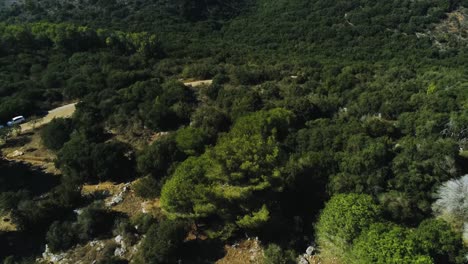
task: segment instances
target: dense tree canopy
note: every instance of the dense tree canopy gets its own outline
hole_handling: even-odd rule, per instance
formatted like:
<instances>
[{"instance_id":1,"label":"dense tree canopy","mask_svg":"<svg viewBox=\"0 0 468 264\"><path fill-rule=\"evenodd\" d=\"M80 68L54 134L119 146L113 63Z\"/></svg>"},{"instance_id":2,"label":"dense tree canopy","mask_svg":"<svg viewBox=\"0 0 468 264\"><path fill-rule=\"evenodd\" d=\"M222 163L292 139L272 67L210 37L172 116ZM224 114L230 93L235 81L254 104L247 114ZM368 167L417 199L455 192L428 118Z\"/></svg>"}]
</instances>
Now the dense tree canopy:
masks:
<instances>
[{"instance_id":1,"label":"dense tree canopy","mask_svg":"<svg viewBox=\"0 0 468 264\"><path fill-rule=\"evenodd\" d=\"M142 241L135 259L140 263L166 263L184 260L181 253L197 252L197 262L214 262L221 257L212 246L223 251L226 243L235 243L250 235L258 236L265 246L265 261L273 263L289 263L316 241L323 263L337 257L343 263L463 263L464 251L461 233L467 232L464 175L468 173L468 124L467 32L468 2L464 0L373 1L357 0L241 0L199 0L79 1L43 0L39 1L3 1L0 5L0 126L18 114L34 121L49 110L67 103L77 102L77 109L70 120L56 120L41 129L42 144L57 154L56 165L62 175L57 178L0 158L0 214L9 213L19 224L18 233L0 234L0 262L28 261L37 257L47 242L54 251L68 250L77 244L120 234ZM132 220L89 205L92 201L107 199L97 195L81 196L82 184L108 181L133 182L132 188L140 199L160 199L161 211ZM0 128L5 155L34 136L35 131L16 137L17 128ZM98 263L120 263L112 248ZM213 79L205 85L186 86L182 82ZM83 215L76 215L73 209L84 208ZM210 253L204 256L199 248L206 248Z\"/></svg>"}]
</instances>

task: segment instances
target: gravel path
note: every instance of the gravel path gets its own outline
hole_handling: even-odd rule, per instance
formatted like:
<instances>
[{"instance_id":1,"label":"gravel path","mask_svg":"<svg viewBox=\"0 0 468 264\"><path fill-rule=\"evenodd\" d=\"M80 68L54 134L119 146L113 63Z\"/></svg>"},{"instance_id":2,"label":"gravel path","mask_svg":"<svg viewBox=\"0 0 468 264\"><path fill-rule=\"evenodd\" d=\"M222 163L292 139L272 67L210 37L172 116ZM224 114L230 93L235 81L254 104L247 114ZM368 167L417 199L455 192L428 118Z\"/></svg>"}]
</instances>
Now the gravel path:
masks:
<instances>
[{"instance_id":1,"label":"gravel path","mask_svg":"<svg viewBox=\"0 0 468 264\"><path fill-rule=\"evenodd\" d=\"M210 85L212 84L212 80L199 80L201 81L185 82L184 81L184 85L194 87L205 85Z\"/></svg>"},{"instance_id":2,"label":"gravel path","mask_svg":"<svg viewBox=\"0 0 468 264\"><path fill-rule=\"evenodd\" d=\"M55 118L66 118L72 116L76 109L76 104L78 103L73 103L71 104L65 105L54 109L49 111L47 115L41 118L27 122L23 124L21 124L21 130L22 132L32 130L39 127L44 125L50 122Z\"/></svg>"}]
</instances>

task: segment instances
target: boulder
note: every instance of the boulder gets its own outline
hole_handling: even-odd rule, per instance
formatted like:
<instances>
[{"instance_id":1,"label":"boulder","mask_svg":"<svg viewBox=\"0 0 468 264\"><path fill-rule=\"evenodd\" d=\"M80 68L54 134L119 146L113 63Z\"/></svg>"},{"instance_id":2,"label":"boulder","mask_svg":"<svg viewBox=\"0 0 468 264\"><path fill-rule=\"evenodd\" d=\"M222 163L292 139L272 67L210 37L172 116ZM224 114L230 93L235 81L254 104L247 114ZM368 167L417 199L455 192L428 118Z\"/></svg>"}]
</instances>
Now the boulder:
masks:
<instances>
[{"instance_id":1,"label":"boulder","mask_svg":"<svg viewBox=\"0 0 468 264\"><path fill-rule=\"evenodd\" d=\"M309 246L306 250L306 254L309 256L310 256L314 253L315 249L313 246Z\"/></svg>"}]
</instances>

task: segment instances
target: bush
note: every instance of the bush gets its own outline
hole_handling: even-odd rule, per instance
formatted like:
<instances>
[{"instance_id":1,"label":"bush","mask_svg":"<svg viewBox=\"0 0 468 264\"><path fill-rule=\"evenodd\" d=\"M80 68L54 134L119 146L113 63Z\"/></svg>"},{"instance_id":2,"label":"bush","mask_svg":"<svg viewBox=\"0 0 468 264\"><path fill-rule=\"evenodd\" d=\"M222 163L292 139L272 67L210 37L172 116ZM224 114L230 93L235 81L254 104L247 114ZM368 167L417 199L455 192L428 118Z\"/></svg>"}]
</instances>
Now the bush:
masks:
<instances>
[{"instance_id":1,"label":"bush","mask_svg":"<svg viewBox=\"0 0 468 264\"><path fill-rule=\"evenodd\" d=\"M182 160L185 156L177 147L174 136L166 136L159 139L146 148L138 155L137 160L137 168L140 175L150 175L156 179L160 179L165 176L169 168L170 168L174 161L178 161Z\"/></svg>"},{"instance_id":2,"label":"bush","mask_svg":"<svg viewBox=\"0 0 468 264\"><path fill-rule=\"evenodd\" d=\"M148 232L148 231L156 222L152 215L143 213L139 213L131 218L130 220L132 225L137 227L139 228L136 228L139 234L144 234Z\"/></svg>"},{"instance_id":3,"label":"bush","mask_svg":"<svg viewBox=\"0 0 468 264\"><path fill-rule=\"evenodd\" d=\"M64 144L70 139L70 135L73 130L73 125L71 119L64 119L60 118L58 119L54 119L41 130L41 139L45 147L46 147L52 150L57 150L61 149Z\"/></svg>"},{"instance_id":4,"label":"bush","mask_svg":"<svg viewBox=\"0 0 468 264\"><path fill-rule=\"evenodd\" d=\"M145 199L152 199L158 197L160 194L162 186L160 181L158 181L154 178L150 176L145 177L141 178L133 185L133 188L136 194L141 197Z\"/></svg>"},{"instance_id":5,"label":"bush","mask_svg":"<svg viewBox=\"0 0 468 264\"><path fill-rule=\"evenodd\" d=\"M280 246L279 246L275 244L269 244L264 251L264 263L267 264L291 264L296 263L295 259L295 255L293 251L283 251Z\"/></svg>"},{"instance_id":6,"label":"bush","mask_svg":"<svg viewBox=\"0 0 468 264\"><path fill-rule=\"evenodd\" d=\"M207 143L207 137L203 130L199 128L189 127L178 129L176 137L177 147L188 155L195 155L200 154L203 152L205 144Z\"/></svg>"},{"instance_id":7,"label":"bush","mask_svg":"<svg viewBox=\"0 0 468 264\"><path fill-rule=\"evenodd\" d=\"M129 145L121 142L111 142L107 143L103 143L95 145L91 155L93 160L94 173L99 181L113 180L122 181L126 181L134 177L135 167L135 161L132 149Z\"/></svg>"},{"instance_id":8,"label":"bush","mask_svg":"<svg viewBox=\"0 0 468 264\"><path fill-rule=\"evenodd\" d=\"M68 249L79 242L76 228L72 222L61 222L55 221L50 227L46 235L46 240L49 247L52 252L56 252Z\"/></svg>"},{"instance_id":9,"label":"bush","mask_svg":"<svg viewBox=\"0 0 468 264\"><path fill-rule=\"evenodd\" d=\"M182 75L186 78L207 79L213 77L215 73L215 70L213 66L208 64L194 64L185 67L182 73Z\"/></svg>"},{"instance_id":10,"label":"bush","mask_svg":"<svg viewBox=\"0 0 468 264\"><path fill-rule=\"evenodd\" d=\"M187 232L185 223L177 221L166 220L158 224L153 224L148 231L145 238L142 242L136 262L138 264L176 263L177 259L177 251L182 244Z\"/></svg>"},{"instance_id":11,"label":"bush","mask_svg":"<svg viewBox=\"0 0 468 264\"><path fill-rule=\"evenodd\" d=\"M90 141L82 134L77 134L72 136L71 140L67 142L57 155L56 165L62 170L66 177L75 179L82 182L94 182L112 180L119 181L126 180L134 176L135 168L135 162L131 148L129 145L120 142L96 143Z\"/></svg>"},{"instance_id":12,"label":"bush","mask_svg":"<svg viewBox=\"0 0 468 264\"><path fill-rule=\"evenodd\" d=\"M409 263L428 264L433 263L432 257L422 254L416 248L415 241L408 237L409 233L408 230L398 226L387 224L379 223L373 225L357 239L353 249L353 257L357 263Z\"/></svg>"},{"instance_id":13,"label":"bush","mask_svg":"<svg viewBox=\"0 0 468 264\"><path fill-rule=\"evenodd\" d=\"M318 242L321 246L333 251L338 255L348 250L353 240L359 236L363 230L379 220L381 212L380 208L373 200L371 196L362 194L340 194L332 197L323 210L316 226L317 238Z\"/></svg>"}]
</instances>

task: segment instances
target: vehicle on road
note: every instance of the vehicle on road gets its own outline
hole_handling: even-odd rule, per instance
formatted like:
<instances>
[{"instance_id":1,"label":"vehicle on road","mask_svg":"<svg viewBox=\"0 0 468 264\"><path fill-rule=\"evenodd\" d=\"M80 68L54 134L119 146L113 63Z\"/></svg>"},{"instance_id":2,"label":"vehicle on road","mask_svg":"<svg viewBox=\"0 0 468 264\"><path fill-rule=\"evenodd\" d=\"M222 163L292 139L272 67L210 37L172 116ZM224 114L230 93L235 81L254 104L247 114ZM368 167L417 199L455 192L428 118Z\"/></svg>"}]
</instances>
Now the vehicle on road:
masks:
<instances>
[{"instance_id":1,"label":"vehicle on road","mask_svg":"<svg viewBox=\"0 0 468 264\"><path fill-rule=\"evenodd\" d=\"M12 120L7 122L8 127L9 126L12 126L16 124L20 124L24 122L25 122L25 118L22 116L17 116L13 118L12 119Z\"/></svg>"}]
</instances>

